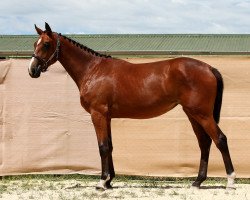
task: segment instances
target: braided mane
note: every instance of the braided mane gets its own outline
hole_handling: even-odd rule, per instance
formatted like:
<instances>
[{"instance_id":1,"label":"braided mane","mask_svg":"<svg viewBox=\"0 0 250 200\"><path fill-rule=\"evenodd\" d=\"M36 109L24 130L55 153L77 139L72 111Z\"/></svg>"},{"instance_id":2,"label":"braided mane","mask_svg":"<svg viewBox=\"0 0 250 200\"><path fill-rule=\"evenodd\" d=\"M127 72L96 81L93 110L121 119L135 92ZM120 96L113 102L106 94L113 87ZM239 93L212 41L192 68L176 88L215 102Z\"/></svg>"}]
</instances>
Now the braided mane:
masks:
<instances>
[{"instance_id":1,"label":"braided mane","mask_svg":"<svg viewBox=\"0 0 250 200\"><path fill-rule=\"evenodd\" d=\"M98 52L97 52L90 48L82 44L81 44L78 42L74 40L63 35L59 34L61 36L65 39L66 39L73 44L78 47L84 50L84 51L88 51L87 52L92 54L93 55L100 57L111 58L111 56L109 55L102 54Z\"/></svg>"}]
</instances>

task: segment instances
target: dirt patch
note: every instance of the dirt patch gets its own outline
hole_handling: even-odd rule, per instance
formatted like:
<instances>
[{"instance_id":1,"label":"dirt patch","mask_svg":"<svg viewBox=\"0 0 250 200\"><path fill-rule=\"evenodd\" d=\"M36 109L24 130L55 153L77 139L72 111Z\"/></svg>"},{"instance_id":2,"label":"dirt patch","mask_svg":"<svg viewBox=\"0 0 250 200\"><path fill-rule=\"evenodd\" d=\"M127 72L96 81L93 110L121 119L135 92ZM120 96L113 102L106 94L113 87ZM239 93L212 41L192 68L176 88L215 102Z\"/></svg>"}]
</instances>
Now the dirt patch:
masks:
<instances>
[{"instance_id":1,"label":"dirt patch","mask_svg":"<svg viewBox=\"0 0 250 200\"><path fill-rule=\"evenodd\" d=\"M97 199L187 199L192 200L205 199L212 199L216 200L227 199L234 199L246 200L250 199L250 184L236 184L237 190L226 190L222 184L216 184L210 183L203 186L198 190L190 187L190 183L169 183L162 181L129 181L131 182L123 181L114 181L113 188L112 190L98 191L94 188L98 180L59 180L29 179L27 180L15 180L7 181L3 180L0 184L0 199L12 200L29 199L44 199L53 200L57 199L62 200Z\"/></svg>"}]
</instances>

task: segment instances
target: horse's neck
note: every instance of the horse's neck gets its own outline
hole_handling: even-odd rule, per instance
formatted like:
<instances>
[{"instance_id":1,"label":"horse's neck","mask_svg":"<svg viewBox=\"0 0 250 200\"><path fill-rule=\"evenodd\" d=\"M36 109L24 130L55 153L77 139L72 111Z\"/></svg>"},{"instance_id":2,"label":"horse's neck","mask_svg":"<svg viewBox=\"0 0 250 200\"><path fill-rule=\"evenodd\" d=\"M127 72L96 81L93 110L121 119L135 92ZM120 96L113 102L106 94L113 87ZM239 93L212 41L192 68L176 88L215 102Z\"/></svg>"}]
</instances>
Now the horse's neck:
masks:
<instances>
[{"instance_id":1,"label":"horse's neck","mask_svg":"<svg viewBox=\"0 0 250 200\"><path fill-rule=\"evenodd\" d=\"M82 79L83 79L87 72L90 67L96 63L94 55L89 54L91 53L86 52L68 41L63 39L61 42L60 50L59 55L59 60L60 62L75 82L79 89L80 89Z\"/></svg>"}]
</instances>

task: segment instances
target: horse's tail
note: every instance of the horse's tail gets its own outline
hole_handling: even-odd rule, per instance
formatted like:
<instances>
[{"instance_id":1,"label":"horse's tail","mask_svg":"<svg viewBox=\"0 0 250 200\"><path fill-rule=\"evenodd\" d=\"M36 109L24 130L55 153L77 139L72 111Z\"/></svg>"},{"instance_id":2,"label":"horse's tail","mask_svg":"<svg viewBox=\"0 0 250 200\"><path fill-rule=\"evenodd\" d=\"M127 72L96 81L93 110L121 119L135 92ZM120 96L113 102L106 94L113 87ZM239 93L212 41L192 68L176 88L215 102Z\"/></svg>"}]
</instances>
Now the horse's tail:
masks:
<instances>
[{"instance_id":1,"label":"horse's tail","mask_svg":"<svg viewBox=\"0 0 250 200\"><path fill-rule=\"evenodd\" d=\"M223 79L221 74L217 69L212 67L211 70L215 77L216 77L217 83L217 92L214 105L214 109L213 113L214 119L218 125L220 119L220 115L222 102L223 92L224 86Z\"/></svg>"}]
</instances>

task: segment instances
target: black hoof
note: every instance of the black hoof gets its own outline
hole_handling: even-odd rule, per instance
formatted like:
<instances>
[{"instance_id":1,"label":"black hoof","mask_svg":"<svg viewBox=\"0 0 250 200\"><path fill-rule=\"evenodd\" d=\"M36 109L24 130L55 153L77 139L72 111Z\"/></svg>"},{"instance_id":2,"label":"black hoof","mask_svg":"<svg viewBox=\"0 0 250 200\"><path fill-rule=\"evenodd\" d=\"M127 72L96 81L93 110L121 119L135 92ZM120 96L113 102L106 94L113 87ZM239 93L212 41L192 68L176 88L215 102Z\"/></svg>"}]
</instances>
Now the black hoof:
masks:
<instances>
[{"instance_id":1,"label":"black hoof","mask_svg":"<svg viewBox=\"0 0 250 200\"><path fill-rule=\"evenodd\" d=\"M196 180L192 185L192 187L200 188L201 183L200 182L196 182Z\"/></svg>"}]
</instances>

